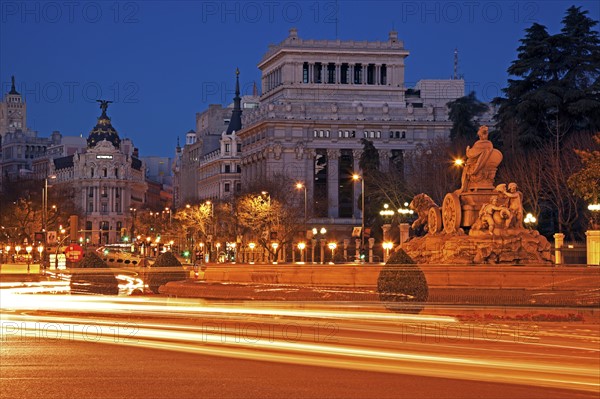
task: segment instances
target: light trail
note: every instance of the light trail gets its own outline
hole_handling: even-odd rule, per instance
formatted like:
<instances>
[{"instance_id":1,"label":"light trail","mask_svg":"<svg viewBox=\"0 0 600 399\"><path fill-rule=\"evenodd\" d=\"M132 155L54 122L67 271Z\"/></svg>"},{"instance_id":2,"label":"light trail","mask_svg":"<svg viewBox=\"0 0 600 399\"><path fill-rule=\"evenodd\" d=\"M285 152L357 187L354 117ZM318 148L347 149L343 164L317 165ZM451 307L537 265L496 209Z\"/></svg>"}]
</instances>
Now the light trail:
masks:
<instances>
[{"instance_id":1,"label":"light trail","mask_svg":"<svg viewBox=\"0 0 600 399\"><path fill-rule=\"evenodd\" d=\"M34 322L29 315L16 315L2 321L3 340L18 333L26 337L35 337L36 331L43 331L47 339L65 339L88 342L98 342L150 348L162 349L265 361L285 362L375 371L497 382L509 381L528 385L594 391L599 389L597 369L591 365L576 365L546 364L530 360L507 360L453 355L412 353L386 348L377 349L337 344L294 341L279 339L272 334L258 338L242 337L236 328L209 330L187 326L183 329L171 325L156 323L149 325L145 323L135 323L135 334L125 337L117 333L120 325L100 320L85 320L86 324L66 322L61 318L46 317ZM40 322L46 322L45 327L40 328Z\"/></svg>"},{"instance_id":2,"label":"light trail","mask_svg":"<svg viewBox=\"0 0 600 399\"><path fill-rule=\"evenodd\" d=\"M244 359L382 372L560 388L590 392L600 392L598 361L599 353L597 331L591 327L568 331L547 327L523 338L522 331L508 324L493 324L471 325L459 322L455 317L427 315L406 315L387 312L374 304L351 304L345 307L338 304L258 303L249 302L208 304L199 300L174 300L162 297L114 297L71 295L25 295L25 293L56 292L69 287L67 282L40 282L0 290L0 340L36 338L104 343Z\"/></svg>"}]
</instances>

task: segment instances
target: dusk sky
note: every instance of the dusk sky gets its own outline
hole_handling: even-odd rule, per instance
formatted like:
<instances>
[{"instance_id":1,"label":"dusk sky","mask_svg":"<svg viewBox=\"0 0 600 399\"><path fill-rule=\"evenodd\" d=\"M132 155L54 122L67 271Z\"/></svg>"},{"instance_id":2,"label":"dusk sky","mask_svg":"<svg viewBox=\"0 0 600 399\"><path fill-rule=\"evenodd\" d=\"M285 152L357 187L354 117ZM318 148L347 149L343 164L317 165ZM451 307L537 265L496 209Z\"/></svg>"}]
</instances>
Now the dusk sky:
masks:
<instances>
[{"instance_id":1,"label":"dusk sky","mask_svg":"<svg viewBox=\"0 0 600 399\"><path fill-rule=\"evenodd\" d=\"M100 113L96 98L115 101L107 111L122 138L131 138L142 156L173 156L178 135L183 145L186 131L195 128L195 115L212 103L228 104L232 101L236 66L241 70L240 80L244 94L251 94L253 81L260 87L260 74L257 65L271 43L278 43L287 37L289 28L296 27L301 39L326 39L386 41L390 30L394 28L410 53L406 63L406 81L409 88L418 80L429 78L451 78L454 48L459 49L459 73L465 76L467 92L474 89L481 100L488 101L499 94L507 79L506 69L515 58L517 48L526 28L535 22L545 25L551 34L558 33L566 9L571 5L582 6L594 20L600 19L600 2L594 1L338 1L325 1L253 1L245 2L199 1L105 1L43 2L1 1L0 6L0 79L3 95L10 90L10 77L15 74L18 91L25 95L28 106L28 126L45 138L55 129L66 135L88 135Z\"/></svg>"}]
</instances>

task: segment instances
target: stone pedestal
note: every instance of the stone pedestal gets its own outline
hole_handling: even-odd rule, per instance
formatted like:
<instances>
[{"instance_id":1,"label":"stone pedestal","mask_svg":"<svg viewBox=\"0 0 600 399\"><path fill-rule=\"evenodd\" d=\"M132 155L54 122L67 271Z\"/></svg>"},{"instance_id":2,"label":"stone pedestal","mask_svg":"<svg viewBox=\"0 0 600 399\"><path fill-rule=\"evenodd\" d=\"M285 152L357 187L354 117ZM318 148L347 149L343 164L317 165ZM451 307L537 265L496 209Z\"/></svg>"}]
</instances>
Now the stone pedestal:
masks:
<instances>
[{"instance_id":1,"label":"stone pedestal","mask_svg":"<svg viewBox=\"0 0 600 399\"><path fill-rule=\"evenodd\" d=\"M383 236L383 241L390 241L390 234L391 224L384 224L383 226L382 224Z\"/></svg>"},{"instance_id":2,"label":"stone pedestal","mask_svg":"<svg viewBox=\"0 0 600 399\"><path fill-rule=\"evenodd\" d=\"M560 233L556 233L554 234L555 242L555 263L558 264L562 264L563 262L562 249L564 242L564 234Z\"/></svg>"},{"instance_id":3,"label":"stone pedestal","mask_svg":"<svg viewBox=\"0 0 600 399\"><path fill-rule=\"evenodd\" d=\"M600 266L600 230L590 230L586 232L587 261L587 264L590 265Z\"/></svg>"},{"instance_id":4,"label":"stone pedestal","mask_svg":"<svg viewBox=\"0 0 600 399\"><path fill-rule=\"evenodd\" d=\"M409 237L409 229L410 225L407 223L401 223L399 226L400 236L399 234L400 240L400 244L404 243L404 242L408 241Z\"/></svg>"},{"instance_id":5,"label":"stone pedestal","mask_svg":"<svg viewBox=\"0 0 600 399\"><path fill-rule=\"evenodd\" d=\"M417 237L400 245L416 263L443 264L547 264L552 263L552 247L548 240L536 231L522 229L517 231L507 231L500 235L483 234L476 236L470 236L463 234L445 234L427 235L423 237Z\"/></svg>"}]
</instances>

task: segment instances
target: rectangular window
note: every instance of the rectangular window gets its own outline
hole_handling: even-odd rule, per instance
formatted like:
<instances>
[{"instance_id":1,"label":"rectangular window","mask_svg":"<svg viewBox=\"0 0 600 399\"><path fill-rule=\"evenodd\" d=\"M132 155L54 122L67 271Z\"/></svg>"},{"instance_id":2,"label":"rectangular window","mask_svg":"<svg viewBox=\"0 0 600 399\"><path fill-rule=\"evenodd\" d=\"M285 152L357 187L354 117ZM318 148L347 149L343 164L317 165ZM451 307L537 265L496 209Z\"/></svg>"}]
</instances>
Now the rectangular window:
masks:
<instances>
[{"instance_id":1,"label":"rectangular window","mask_svg":"<svg viewBox=\"0 0 600 399\"><path fill-rule=\"evenodd\" d=\"M231 166L229 165L225 165L225 173L231 173Z\"/></svg>"},{"instance_id":2,"label":"rectangular window","mask_svg":"<svg viewBox=\"0 0 600 399\"><path fill-rule=\"evenodd\" d=\"M340 83L343 84L347 84L349 83L349 79L348 75L349 71L349 66L347 63L343 63L341 66L340 77Z\"/></svg>"},{"instance_id":3,"label":"rectangular window","mask_svg":"<svg viewBox=\"0 0 600 399\"><path fill-rule=\"evenodd\" d=\"M327 64L327 83L330 84L334 84L336 83L335 78L336 80L336 67L334 63L331 63Z\"/></svg>"},{"instance_id":4,"label":"rectangular window","mask_svg":"<svg viewBox=\"0 0 600 399\"><path fill-rule=\"evenodd\" d=\"M322 83L322 64L320 63L315 63L314 66L314 83Z\"/></svg>"},{"instance_id":5,"label":"rectangular window","mask_svg":"<svg viewBox=\"0 0 600 399\"><path fill-rule=\"evenodd\" d=\"M369 64L367 67L367 84L371 85L375 84L375 65L373 64Z\"/></svg>"},{"instance_id":6,"label":"rectangular window","mask_svg":"<svg viewBox=\"0 0 600 399\"><path fill-rule=\"evenodd\" d=\"M309 83L309 65L306 61L303 65L302 76L303 76L302 81L302 83Z\"/></svg>"},{"instance_id":7,"label":"rectangular window","mask_svg":"<svg viewBox=\"0 0 600 399\"><path fill-rule=\"evenodd\" d=\"M362 82L362 70L363 68L361 64L355 64L354 69L354 75L353 80L354 78L354 84L361 84Z\"/></svg>"},{"instance_id":8,"label":"rectangular window","mask_svg":"<svg viewBox=\"0 0 600 399\"><path fill-rule=\"evenodd\" d=\"M225 145L225 152L228 153L231 151L231 144L227 143Z\"/></svg>"},{"instance_id":9,"label":"rectangular window","mask_svg":"<svg viewBox=\"0 0 600 399\"><path fill-rule=\"evenodd\" d=\"M228 193L229 191L230 193L230 183L225 183L224 187L224 191Z\"/></svg>"}]
</instances>

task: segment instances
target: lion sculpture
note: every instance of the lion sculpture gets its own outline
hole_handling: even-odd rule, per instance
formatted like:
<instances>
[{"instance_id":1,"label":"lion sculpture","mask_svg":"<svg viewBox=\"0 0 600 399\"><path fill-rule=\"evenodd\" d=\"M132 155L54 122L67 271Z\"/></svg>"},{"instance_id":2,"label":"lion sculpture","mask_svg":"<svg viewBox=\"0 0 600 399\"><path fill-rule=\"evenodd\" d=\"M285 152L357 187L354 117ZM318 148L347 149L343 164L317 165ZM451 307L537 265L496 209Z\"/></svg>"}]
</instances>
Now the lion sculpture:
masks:
<instances>
[{"instance_id":1,"label":"lion sculpture","mask_svg":"<svg viewBox=\"0 0 600 399\"><path fill-rule=\"evenodd\" d=\"M418 229L422 227L424 232L428 232L428 218L429 210L433 207L438 207L437 204L426 194L422 193L417 195L416 195L410 203L409 208L417 213L418 217L412 224L412 229L416 231Z\"/></svg>"}]
</instances>

